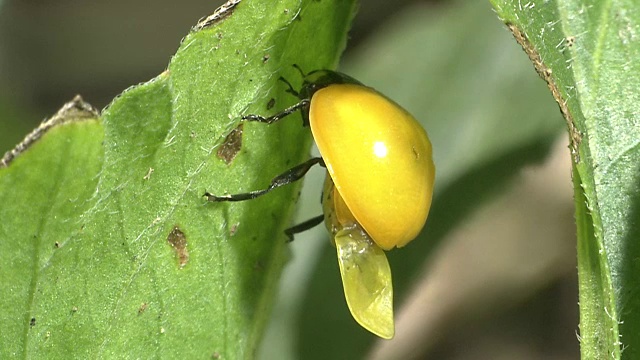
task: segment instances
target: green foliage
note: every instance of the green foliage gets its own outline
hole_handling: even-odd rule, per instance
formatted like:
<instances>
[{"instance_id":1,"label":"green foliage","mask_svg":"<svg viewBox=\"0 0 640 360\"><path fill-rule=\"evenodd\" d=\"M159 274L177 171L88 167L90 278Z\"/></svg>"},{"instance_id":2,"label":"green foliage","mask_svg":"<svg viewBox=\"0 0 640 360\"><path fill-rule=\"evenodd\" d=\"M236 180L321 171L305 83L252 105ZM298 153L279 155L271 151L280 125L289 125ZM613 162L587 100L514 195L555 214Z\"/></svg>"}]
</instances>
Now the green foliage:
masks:
<instances>
[{"instance_id":1,"label":"green foliage","mask_svg":"<svg viewBox=\"0 0 640 360\"><path fill-rule=\"evenodd\" d=\"M202 196L206 190L219 194L263 188L273 176L306 158L311 138L295 117L280 125L244 124L241 148L234 158L216 153L226 137L239 123L241 114L274 112L296 101L277 78L282 75L298 85L300 75L290 66L295 63L307 70L336 67L354 11L353 1L288 1L270 2L246 0L196 29L184 39L166 72L151 81L125 91L97 118L90 112L59 115L62 120L0 172L0 213L4 217L0 232L0 283L5 292L0 302L0 322L6 325L0 333L0 357L67 358L112 358L126 353L131 358L165 357L170 358L252 358L269 313L277 278L287 257L283 230L288 224L296 197L296 186L276 191L272 196L246 203L207 203ZM273 97L276 106L269 111L267 105Z\"/></svg>"},{"instance_id":2,"label":"green foliage","mask_svg":"<svg viewBox=\"0 0 640 360\"><path fill-rule=\"evenodd\" d=\"M638 235L640 231L640 145L639 99L640 65L637 60L640 55L637 30L640 25L640 4L632 1L585 2L576 0L543 2L531 1L524 4L518 1L492 0L499 16L508 24L542 76L547 82L567 120L574 163L574 176L578 241L578 270L580 281L580 333L582 357L586 359L637 359L640 355L640 304L638 275L640 271Z\"/></svg>"}]
</instances>

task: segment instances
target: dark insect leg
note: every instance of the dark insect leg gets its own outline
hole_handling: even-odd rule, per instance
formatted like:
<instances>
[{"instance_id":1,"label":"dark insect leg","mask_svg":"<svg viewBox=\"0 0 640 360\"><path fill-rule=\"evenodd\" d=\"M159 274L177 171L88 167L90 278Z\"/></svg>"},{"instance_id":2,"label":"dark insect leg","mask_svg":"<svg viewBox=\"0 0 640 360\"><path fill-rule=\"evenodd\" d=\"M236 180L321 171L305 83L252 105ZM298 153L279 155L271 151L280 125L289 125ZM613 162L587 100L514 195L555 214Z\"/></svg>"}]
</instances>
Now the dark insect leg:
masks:
<instances>
[{"instance_id":1,"label":"dark insect leg","mask_svg":"<svg viewBox=\"0 0 640 360\"><path fill-rule=\"evenodd\" d=\"M290 82L285 79L283 76L279 77L279 80L283 82L288 86L288 90L285 91L299 98L300 96L299 92L295 90L294 89ZM300 74L302 79L305 79L306 75L299 65L295 64L291 64L295 69L299 71Z\"/></svg>"},{"instance_id":2,"label":"dark insect leg","mask_svg":"<svg viewBox=\"0 0 640 360\"><path fill-rule=\"evenodd\" d=\"M307 99L303 99L298 103L285 109L281 112L271 116L266 117L259 115L246 115L242 117L243 120L248 121L255 121L270 124L274 123L287 116L298 110L309 106L310 101Z\"/></svg>"},{"instance_id":3,"label":"dark insect leg","mask_svg":"<svg viewBox=\"0 0 640 360\"><path fill-rule=\"evenodd\" d=\"M299 92L298 92L295 90L294 89L290 82L283 77L279 77L279 80L285 83L288 87L289 88L285 91L299 98L300 97Z\"/></svg>"},{"instance_id":4,"label":"dark insect leg","mask_svg":"<svg viewBox=\"0 0 640 360\"><path fill-rule=\"evenodd\" d=\"M249 192L229 195L216 196L206 192L203 196L207 197L208 201L216 202L229 201L233 202L253 199L263 195L281 186L287 185L300 179L309 171L311 167L317 164L324 166L322 158L316 157L294 167L279 175L272 179L270 186L268 188Z\"/></svg>"},{"instance_id":5,"label":"dark insect leg","mask_svg":"<svg viewBox=\"0 0 640 360\"><path fill-rule=\"evenodd\" d=\"M307 220L301 223L296 225L289 228L284 231L288 238L288 242L294 241L294 235L303 232L312 228L316 226L321 223L324 219L324 215L320 215L313 218Z\"/></svg>"},{"instance_id":6,"label":"dark insect leg","mask_svg":"<svg viewBox=\"0 0 640 360\"><path fill-rule=\"evenodd\" d=\"M295 64L292 64L293 67L297 69L300 73L302 78L304 79L307 75L302 69L299 65Z\"/></svg>"}]
</instances>

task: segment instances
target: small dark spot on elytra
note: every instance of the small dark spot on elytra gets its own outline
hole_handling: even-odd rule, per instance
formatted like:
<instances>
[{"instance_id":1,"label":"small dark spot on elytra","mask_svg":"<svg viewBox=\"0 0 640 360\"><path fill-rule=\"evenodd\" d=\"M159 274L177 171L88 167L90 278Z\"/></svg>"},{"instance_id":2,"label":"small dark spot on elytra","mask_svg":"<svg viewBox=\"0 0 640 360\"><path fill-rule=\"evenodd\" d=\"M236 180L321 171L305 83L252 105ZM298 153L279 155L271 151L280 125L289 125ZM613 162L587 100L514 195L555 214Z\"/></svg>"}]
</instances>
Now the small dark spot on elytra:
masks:
<instances>
[{"instance_id":1,"label":"small dark spot on elytra","mask_svg":"<svg viewBox=\"0 0 640 360\"><path fill-rule=\"evenodd\" d=\"M30 327L32 327L36 325L36 318L34 317L33 316L30 320Z\"/></svg>"},{"instance_id":2,"label":"small dark spot on elytra","mask_svg":"<svg viewBox=\"0 0 640 360\"><path fill-rule=\"evenodd\" d=\"M269 110L273 108L276 102L275 98L271 98L267 104L267 110Z\"/></svg>"},{"instance_id":3,"label":"small dark spot on elytra","mask_svg":"<svg viewBox=\"0 0 640 360\"><path fill-rule=\"evenodd\" d=\"M167 240L174 249L178 258L180 268L182 268L186 265L189 260L189 256L187 248L187 240L186 236L176 224L168 236Z\"/></svg>"},{"instance_id":4,"label":"small dark spot on elytra","mask_svg":"<svg viewBox=\"0 0 640 360\"><path fill-rule=\"evenodd\" d=\"M231 163L237 155L241 149L242 145L243 124L241 123L227 135L223 143L219 148L216 154L218 158L222 159L227 165Z\"/></svg>"}]
</instances>

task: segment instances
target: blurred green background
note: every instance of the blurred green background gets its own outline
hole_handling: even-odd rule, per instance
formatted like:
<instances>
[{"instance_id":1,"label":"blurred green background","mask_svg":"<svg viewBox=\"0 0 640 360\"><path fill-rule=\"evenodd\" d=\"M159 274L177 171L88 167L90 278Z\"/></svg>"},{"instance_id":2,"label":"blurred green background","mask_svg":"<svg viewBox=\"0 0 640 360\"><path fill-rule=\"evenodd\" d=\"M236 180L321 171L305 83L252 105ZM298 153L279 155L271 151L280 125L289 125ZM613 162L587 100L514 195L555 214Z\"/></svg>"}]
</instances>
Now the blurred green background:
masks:
<instances>
[{"instance_id":1,"label":"blurred green background","mask_svg":"<svg viewBox=\"0 0 640 360\"><path fill-rule=\"evenodd\" d=\"M362 1L340 69L390 96L420 119L432 138L437 172L435 201L426 227L418 239L405 248L389 253L396 293L396 337L391 341L382 341L358 327L348 313L343 297L335 255L321 226L298 237L291 245L291 260L284 272L272 320L258 355L260 359L365 359L575 359L579 357L576 265L570 163L563 120L543 81L537 77L532 65L493 12L488 1ZM100 109L126 88L152 78L164 70L182 39L199 18L210 14L222 1L191 1L179 7L171 1L0 1L0 153L9 150L40 122L77 94ZM318 168L307 177L296 222L320 213L319 195L324 174Z\"/></svg>"}]
</instances>

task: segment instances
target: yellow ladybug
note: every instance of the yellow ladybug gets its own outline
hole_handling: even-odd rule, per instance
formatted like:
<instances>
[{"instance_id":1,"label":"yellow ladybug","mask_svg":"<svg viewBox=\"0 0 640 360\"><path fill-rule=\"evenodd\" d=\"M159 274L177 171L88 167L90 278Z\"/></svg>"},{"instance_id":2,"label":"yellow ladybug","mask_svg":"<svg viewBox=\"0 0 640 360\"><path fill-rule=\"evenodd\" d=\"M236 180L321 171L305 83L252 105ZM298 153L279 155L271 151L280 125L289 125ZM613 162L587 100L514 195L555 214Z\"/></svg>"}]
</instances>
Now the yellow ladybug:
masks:
<instances>
[{"instance_id":1,"label":"yellow ladybug","mask_svg":"<svg viewBox=\"0 0 640 360\"><path fill-rule=\"evenodd\" d=\"M311 159L274 178L268 188L240 194L217 196L205 192L208 201L242 201L260 196L276 188L298 180L315 164L325 165L327 172L323 193L323 215L312 219L286 230L286 234L292 239L293 234L306 230L324 221L336 248L346 301L353 317L362 327L387 340L394 336L392 279L390 268L384 251L403 246L414 239L424 226L431 204L435 172L430 141L424 129L407 111L375 90L365 86L349 76L329 70L318 70L305 75L301 91L297 93L289 84L289 91L300 98L300 102L272 116L246 115L243 120L271 124L298 110L302 112L304 124L309 125L322 158Z\"/></svg>"}]
</instances>

